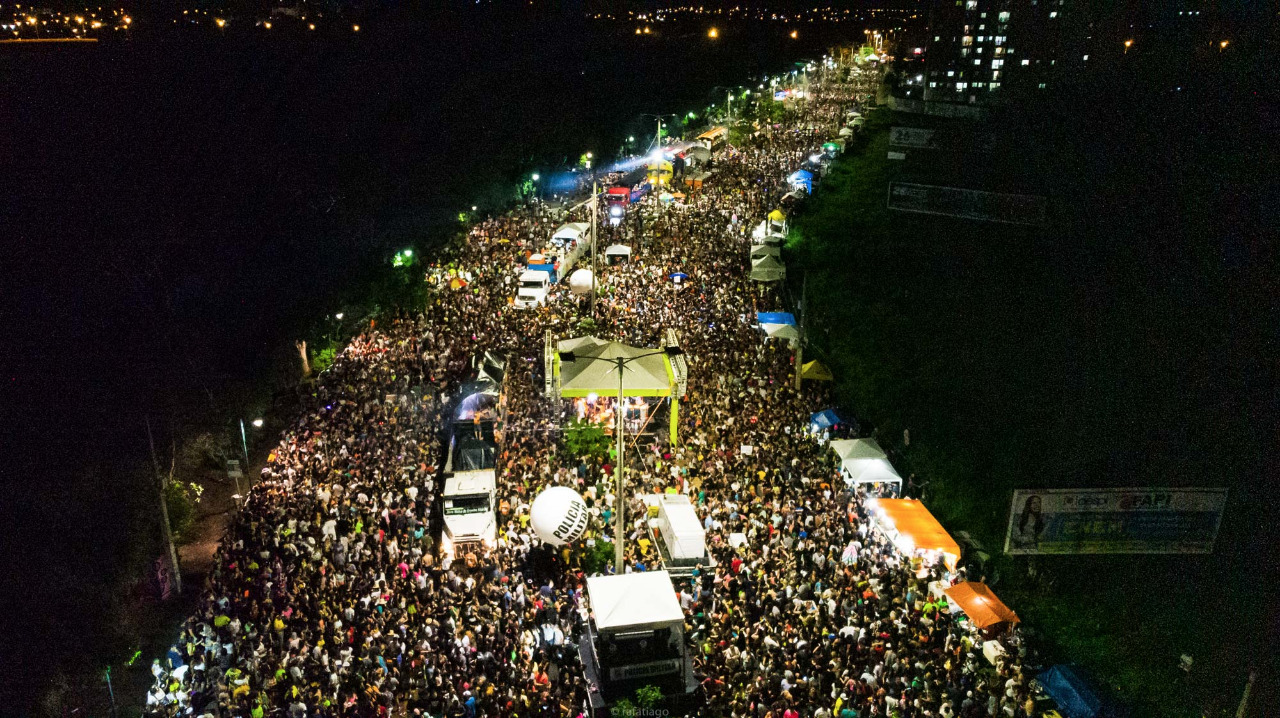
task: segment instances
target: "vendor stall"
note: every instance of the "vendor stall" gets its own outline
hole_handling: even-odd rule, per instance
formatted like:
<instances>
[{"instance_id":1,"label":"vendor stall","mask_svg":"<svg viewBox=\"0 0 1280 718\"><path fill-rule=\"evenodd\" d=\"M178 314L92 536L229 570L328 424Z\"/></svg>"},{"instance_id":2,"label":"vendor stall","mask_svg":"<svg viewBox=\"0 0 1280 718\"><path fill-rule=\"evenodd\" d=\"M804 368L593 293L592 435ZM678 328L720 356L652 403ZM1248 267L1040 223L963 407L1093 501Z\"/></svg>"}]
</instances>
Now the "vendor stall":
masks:
<instances>
[{"instance_id":1,"label":"vendor stall","mask_svg":"<svg viewBox=\"0 0 1280 718\"><path fill-rule=\"evenodd\" d=\"M769 257L780 258L781 252L780 247L768 244L757 244L750 247L750 259L753 261L765 257Z\"/></svg>"},{"instance_id":2,"label":"vendor stall","mask_svg":"<svg viewBox=\"0 0 1280 718\"><path fill-rule=\"evenodd\" d=\"M867 505L873 516L875 527L887 537L903 555L912 558L921 557L928 563L941 560L949 571L955 571L961 553L959 546L921 502L913 499L869 499Z\"/></svg>"},{"instance_id":3,"label":"vendor stall","mask_svg":"<svg viewBox=\"0 0 1280 718\"><path fill-rule=\"evenodd\" d=\"M782 312L757 312L757 320L762 331L770 338L798 340L800 336L800 332L793 314Z\"/></svg>"},{"instance_id":4,"label":"vendor stall","mask_svg":"<svg viewBox=\"0 0 1280 718\"><path fill-rule=\"evenodd\" d=\"M801 374L801 379L823 381L832 381L834 377L828 368L821 363L815 360L806 363L802 365Z\"/></svg>"},{"instance_id":5,"label":"vendor stall","mask_svg":"<svg viewBox=\"0 0 1280 718\"><path fill-rule=\"evenodd\" d=\"M770 212L767 217L768 225L769 234L780 234L785 235L787 228L787 214L783 209L779 208Z\"/></svg>"},{"instance_id":6,"label":"vendor stall","mask_svg":"<svg viewBox=\"0 0 1280 718\"><path fill-rule=\"evenodd\" d=\"M625 245L615 244L606 248L605 252L606 262L611 265L623 263L631 259L631 248Z\"/></svg>"},{"instance_id":7,"label":"vendor stall","mask_svg":"<svg viewBox=\"0 0 1280 718\"><path fill-rule=\"evenodd\" d=\"M1116 701L1105 691L1091 681L1085 679L1076 668L1066 665L1055 665L1037 676L1036 681L1041 687L1056 703L1059 710L1065 718L1127 718L1131 713Z\"/></svg>"},{"instance_id":8,"label":"vendor stall","mask_svg":"<svg viewBox=\"0 0 1280 718\"><path fill-rule=\"evenodd\" d=\"M811 414L809 424L809 429L811 433L817 434L836 427L844 423L841 417L832 409L828 409Z\"/></svg>"},{"instance_id":9,"label":"vendor stall","mask_svg":"<svg viewBox=\"0 0 1280 718\"><path fill-rule=\"evenodd\" d=\"M802 189L807 193L812 193L813 187L813 173L808 170L803 169L793 172L788 178L788 184L794 189Z\"/></svg>"},{"instance_id":10,"label":"vendor stall","mask_svg":"<svg viewBox=\"0 0 1280 718\"><path fill-rule=\"evenodd\" d=\"M902 480L889 461L885 453L874 439L862 438L832 441L830 446L841 460L841 472L848 484L889 484L893 486L895 493L900 492Z\"/></svg>"},{"instance_id":11,"label":"vendor stall","mask_svg":"<svg viewBox=\"0 0 1280 718\"><path fill-rule=\"evenodd\" d=\"M752 261L752 269L749 277L754 281L767 282L777 281L785 278L785 266L775 257L766 256Z\"/></svg>"},{"instance_id":12,"label":"vendor stall","mask_svg":"<svg viewBox=\"0 0 1280 718\"><path fill-rule=\"evenodd\" d=\"M1021 621L1016 613L1007 607L991 590L986 584L971 581L957 584L943 590L947 597L964 613L975 628L984 629L1002 624L1013 624Z\"/></svg>"}]
</instances>

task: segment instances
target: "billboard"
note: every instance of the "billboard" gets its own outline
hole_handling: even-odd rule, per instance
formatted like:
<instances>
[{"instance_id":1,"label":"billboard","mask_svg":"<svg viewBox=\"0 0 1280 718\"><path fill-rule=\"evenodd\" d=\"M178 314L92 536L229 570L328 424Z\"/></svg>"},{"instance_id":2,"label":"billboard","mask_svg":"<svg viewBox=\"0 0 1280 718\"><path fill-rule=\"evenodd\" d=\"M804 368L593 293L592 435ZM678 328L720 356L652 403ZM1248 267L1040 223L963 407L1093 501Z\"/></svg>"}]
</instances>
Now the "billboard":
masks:
<instances>
[{"instance_id":1,"label":"billboard","mask_svg":"<svg viewBox=\"0 0 1280 718\"><path fill-rule=\"evenodd\" d=\"M1227 495L1226 488L1121 488L1117 489L1043 489L1014 491L1005 545L1006 554L1162 553L1199 554L1212 553Z\"/></svg>"},{"instance_id":2,"label":"billboard","mask_svg":"<svg viewBox=\"0 0 1280 718\"><path fill-rule=\"evenodd\" d=\"M1018 224L1041 225L1046 221L1046 199L1040 196L992 192L960 188L900 182L889 182L888 208L893 210L950 216L962 218Z\"/></svg>"},{"instance_id":3,"label":"billboard","mask_svg":"<svg viewBox=\"0 0 1280 718\"><path fill-rule=\"evenodd\" d=\"M935 148L934 138L935 131L931 129L895 126L890 129L890 145L899 147L920 148Z\"/></svg>"}]
</instances>

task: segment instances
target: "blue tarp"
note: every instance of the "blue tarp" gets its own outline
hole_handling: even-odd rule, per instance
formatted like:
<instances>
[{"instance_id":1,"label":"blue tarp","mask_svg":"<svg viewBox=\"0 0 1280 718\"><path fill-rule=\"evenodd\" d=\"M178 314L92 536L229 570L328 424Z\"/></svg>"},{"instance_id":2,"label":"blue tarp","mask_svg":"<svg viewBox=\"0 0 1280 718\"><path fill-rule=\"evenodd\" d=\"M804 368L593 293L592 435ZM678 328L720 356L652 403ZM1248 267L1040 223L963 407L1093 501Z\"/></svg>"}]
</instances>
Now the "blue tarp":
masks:
<instances>
[{"instance_id":1,"label":"blue tarp","mask_svg":"<svg viewBox=\"0 0 1280 718\"><path fill-rule=\"evenodd\" d=\"M531 271L543 271L548 274L552 283L556 283L558 281L554 264L528 264L527 269Z\"/></svg>"},{"instance_id":2,"label":"blue tarp","mask_svg":"<svg viewBox=\"0 0 1280 718\"><path fill-rule=\"evenodd\" d=\"M828 409L812 414L810 420L810 424L818 430L827 429L841 422L840 417L836 414L834 410Z\"/></svg>"},{"instance_id":3,"label":"blue tarp","mask_svg":"<svg viewBox=\"0 0 1280 718\"><path fill-rule=\"evenodd\" d=\"M759 324L777 324L796 325L796 320L792 314L783 312L757 312L757 320Z\"/></svg>"},{"instance_id":4,"label":"blue tarp","mask_svg":"<svg viewBox=\"0 0 1280 718\"><path fill-rule=\"evenodd\" d=\"M1078 674L1073 667L1065 665L1055 665L1037 676L1037 680L1049 695L1057 704L1061 713L1067 718L1127 718L1129 711L1108 698Z\"/></svg>"}]
</instances>

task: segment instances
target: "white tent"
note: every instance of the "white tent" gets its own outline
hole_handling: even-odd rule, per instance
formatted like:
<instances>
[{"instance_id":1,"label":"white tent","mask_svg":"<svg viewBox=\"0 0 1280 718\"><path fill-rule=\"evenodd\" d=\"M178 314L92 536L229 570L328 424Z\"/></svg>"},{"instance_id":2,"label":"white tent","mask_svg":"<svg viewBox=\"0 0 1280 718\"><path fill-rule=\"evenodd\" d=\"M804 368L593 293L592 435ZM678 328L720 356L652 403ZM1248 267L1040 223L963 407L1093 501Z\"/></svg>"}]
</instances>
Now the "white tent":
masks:
<instances>
[{"instance_id":1,"label":"white tent","mask_svg":"<svg viewBox=\"0 0 1280 718\"><path fill-rule=\"evenodd\" d=\"M632 251L631 248L625 245L615 244L606 248L605 253L605 257L615 256L626 257L630 257Z\"/></svg>"},{"instance_id":2,"label":"white tent","mask_svg":"<svg viewBox=\"0 0 1280 718\"><path fill-rule=\"evenodd\" d=\"M801 335L797 326L790 324L760 324L761 328L769 338L786 339L798 340Z\"/></svg>"},{"instance_id":3,"label":"white tent","mask_svg":"<svg viewBox=\"0 0 1280 718\"><path fill-rule=\"evenodd\" d=\"M829 445L841 460L856 459L886 459L887 455L874 439L868 438L854 439L832 440Z\"/></svg>"},{"instance_id":4,"label":"white tent","mask_svg":"<svg viewBox=\"0 0 1280 718\"><path fill-rule=\"evenodd\" d=\"M897 484L900 488L902 479L887 459L847 459L841 462L841 468L847 483L854 484L887 483Z\"/></svg>"},{"instance_id":5,"label":"white tent","mask_svg":"<svg viewBox=\"0 0 1280 718\"><path fill-rule=\"evenodd\" d=\"M750 250L750 256L753 261L766 256L775 257L780 257L781 251L779 247L766 244L760 244L758 245L753 245Z\"/></svg>"},{"instance_id":6,"label":"white tent","mask_svg":"<svg viewBox=\"0 0 1280 718\"><path fill-rule=\"evenodd\" d=\"M785 267L776 257L768 256L752 259L752 269L750 275L751 280L767 282L777 281L785 277Z\"/></svg>"},{"instance_id":7,"label":"white tent","mask_svg":"<svg viewBox=\"0 0 1280 718\"><path fill-rule=\"evenodd\" d=\"M842 127L838 133L840 137L849 137L853 135L854 131L847 127Z\"/></svg>"},{"instance_id":8,"label":"white tent","mask_svg":"<svg viewBox=\"0 0 1280 718\"><path fill-rule=\"evenodd\" d=\"M588 577L586 582L589 605L597 630L601 632L618 632L630 630L643 630L683 625L685 618L669 575L666 571L652 571L626 574Z\"/></svg>"},{"instance_id":9,"label":"white tent","mask_svg":"<svg viewBox=\"0 0 1280 718\"><path fill-rule=\"evenodd\" d=\"M589 223L566 223L560 227L553 233L551 238L554 243L566 244L579 239L589 230Z\"/></svg>"},{"instance_id":10,"label":"white tent","mask_svg":"<svg viewBox=\"0 0 1280 718\"><path fill-rule=\"evenodd\" d=\"M860 439L832 440L829 445L841 460L841 470L847 482L851 484L892 483L901 486L902 479L887 459L887 455L874 439L864 438Z\"/></svg>"}]
</instances>

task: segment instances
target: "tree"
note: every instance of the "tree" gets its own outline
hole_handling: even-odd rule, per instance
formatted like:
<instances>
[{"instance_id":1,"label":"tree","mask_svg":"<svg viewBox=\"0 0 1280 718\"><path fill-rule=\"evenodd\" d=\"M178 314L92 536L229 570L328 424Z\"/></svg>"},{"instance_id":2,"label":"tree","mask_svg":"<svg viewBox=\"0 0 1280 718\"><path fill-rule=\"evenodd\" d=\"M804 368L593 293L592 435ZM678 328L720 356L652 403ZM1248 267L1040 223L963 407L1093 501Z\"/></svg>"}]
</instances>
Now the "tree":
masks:
<instances>
[{"instance_id":1,"label":"tree","mask_svg":"<svg viewBox=\"0 0 1280 718\"><path fill-rule=\"evenodd\" d=\"M311 373L311 369L307 352L307 343L302 340L298 340L294 343L297 349L301 360L302 368L302 374L304 378L309 377Z\"/></svg>"},{"instance_id":2,"label":"tree","mask_svg":"<svg viewBox=\"0 0 1280 718\"><path fill-rule=\"evenodd\" d=\"M575 419L564 432L563 439L565 450L572 456L600 460L607 456L611 446L610 439L600 424Z\"/></svg>"},{"instance_id":3,"label":"tree","mask_svg":"<svg viewBox=\"0 0 1280 718\"><path fill-rule=\"evenodd\" d=\"M636 690L636 702L640 709L652 709L657 707L663 699L663 695L661 691L658 687L651 685L647 685Z\"/></svg>"}]
</instances>

